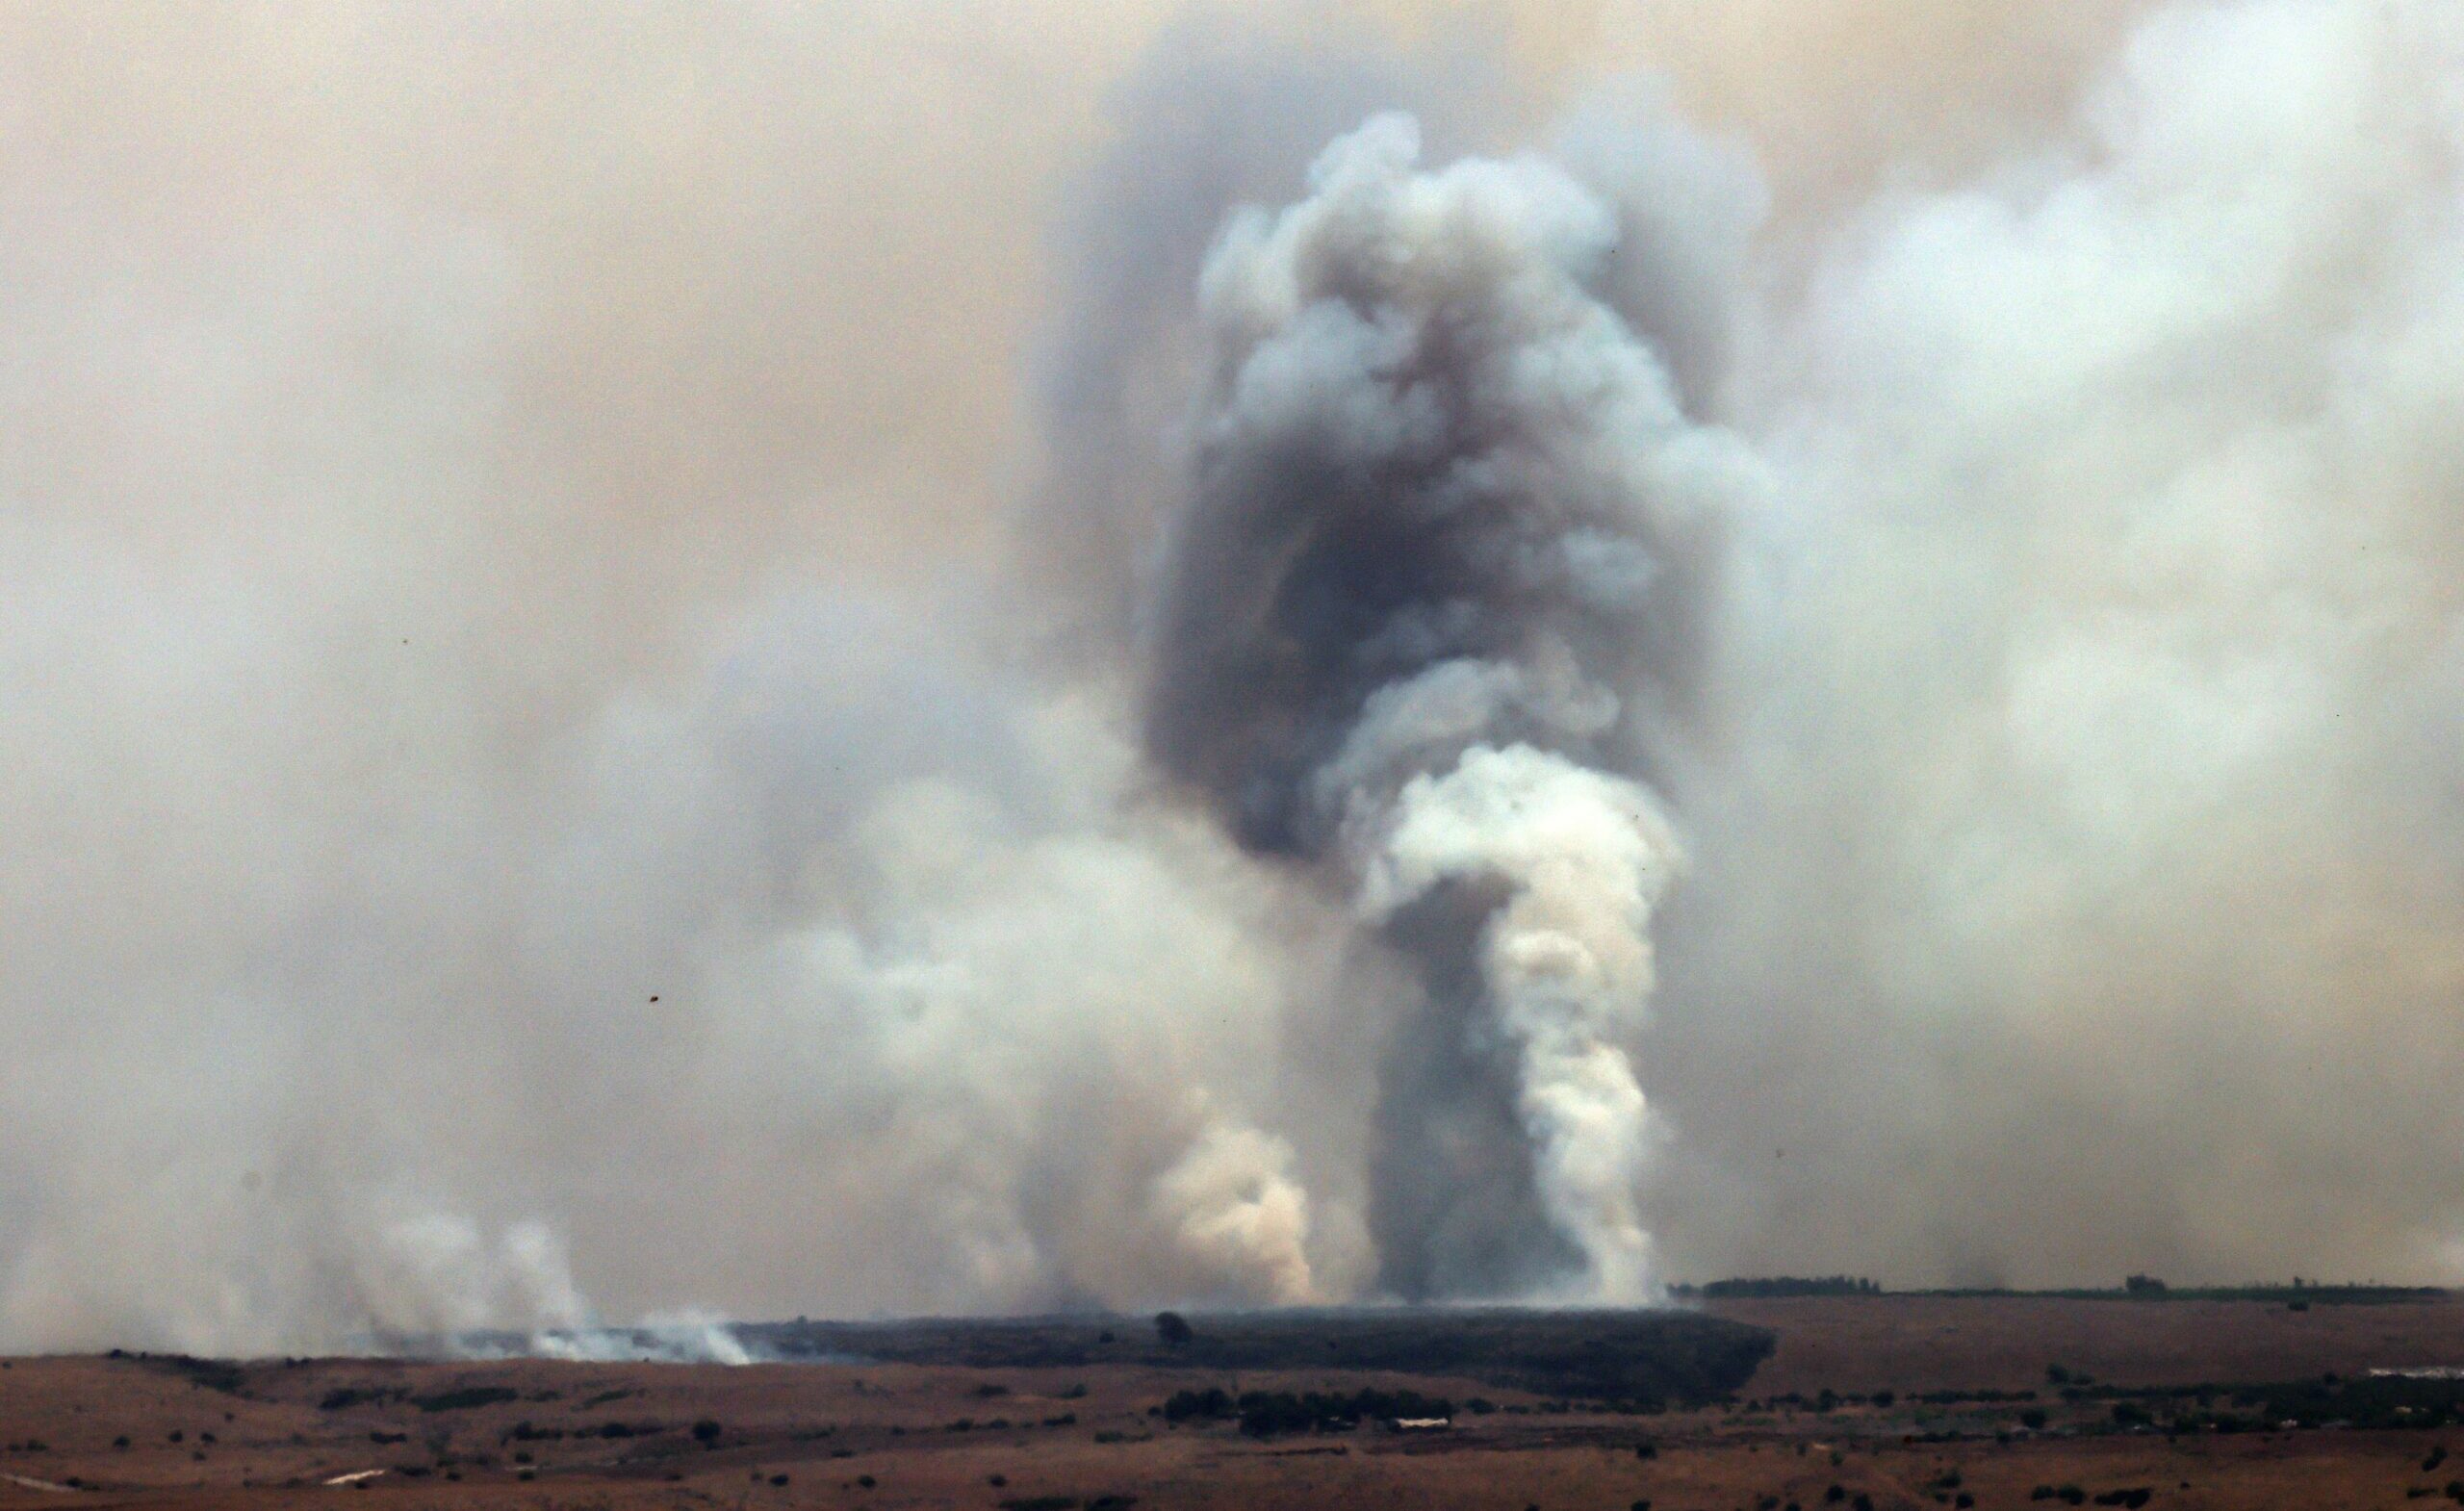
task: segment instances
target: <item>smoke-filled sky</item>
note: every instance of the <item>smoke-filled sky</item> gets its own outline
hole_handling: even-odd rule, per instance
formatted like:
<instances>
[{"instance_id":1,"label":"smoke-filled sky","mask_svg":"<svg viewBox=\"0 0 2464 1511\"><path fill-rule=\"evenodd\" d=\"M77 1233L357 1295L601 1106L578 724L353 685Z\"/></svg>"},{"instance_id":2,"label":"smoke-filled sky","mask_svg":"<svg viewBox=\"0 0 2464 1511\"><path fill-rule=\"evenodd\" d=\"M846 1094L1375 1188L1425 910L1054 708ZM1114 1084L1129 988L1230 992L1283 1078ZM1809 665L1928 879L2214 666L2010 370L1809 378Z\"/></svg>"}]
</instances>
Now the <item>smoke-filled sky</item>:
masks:
<instances>
[{"instance_id":1,"label":"smoke-filled sky","mask_svg":"<svg viewBox=\"0 0 2464 1511\"><path fill-rule=\"evenodd\" d=\"M307 1351L396 1333L615 1320L1431 1297L1646 1298L1669 1279L1848 1269L1905 1285L2320 1276L2464 1282L2464 16L2444 0L1615 0L1258 8L1157 1L23 6L0 16L0 1347Z\"/></svg>"}]
</instances>

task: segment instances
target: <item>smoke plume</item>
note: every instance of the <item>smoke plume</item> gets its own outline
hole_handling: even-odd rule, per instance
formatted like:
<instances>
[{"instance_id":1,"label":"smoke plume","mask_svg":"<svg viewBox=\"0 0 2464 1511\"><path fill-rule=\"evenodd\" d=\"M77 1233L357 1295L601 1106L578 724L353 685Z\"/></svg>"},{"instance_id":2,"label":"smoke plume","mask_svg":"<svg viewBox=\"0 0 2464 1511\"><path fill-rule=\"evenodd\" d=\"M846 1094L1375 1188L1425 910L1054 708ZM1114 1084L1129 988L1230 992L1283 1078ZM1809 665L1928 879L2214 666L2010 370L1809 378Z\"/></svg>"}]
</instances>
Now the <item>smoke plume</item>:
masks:
<instances>
[{"instance_id":1,"label":"smoke plume","mask_svg":"<svg viewBox=\"0 0 2464 1511\"><path fill-rule=\"evenodd\" d=\"M1153 618L1144 731L1160 767L1201 791L1249 850L1332 865L1365 917L1414 957L1435 1003L1399 1034L1432 1038L1425 1070L1389 1094L1380 1128L1394 1170L1416 1169L1412 1191L1383 1185L1375 1216L1383 1276L1405 1294L1521 1292L1551 1277L1512 1270L1547 1249L1511 1221L1527 1198L1582 1261L1585 1293L1624 1300L1648 1294L1651 1255L1636 1205L1649 1132L1647 1107L1624 1050L1652 985L1650 915L1682 854L1653 795L1607 768L1638 748L1626 699L1650 706L1656 661L1677 658L1652 610L1673 588L1670 539L1698 534L1746 471L1732 447L1686 420L1667 369L1607 298L1610 289L1643 284L1614 206L1543 158L1422 166L1417 123L1389 115L1335 143L1308 171L1309 197L1278 213L1244 212L1226 229L1198 282L1211 375L1193 421L1190 501L1168 525ZM1534 1152L1500 1192L1444 1135L1494 1104L1519 1122Z\"/></svg>"},{"instance_id":2,"label":"smoke plume","mask_svg":"<svg viewBox=\"0 0 2464 1511\"><path fill-rule=\"evenodd\" d=\"M2328 1275L2464 1281L2464 26L2446 0L1807 0L1231 8L1153 0L779 7L266 3L18 5L0 23L0 1347L297 1352L474 1330L546 1349L728 1352L721 1318L1438 1296L1634 1297L1666 1276L1854 1269L1895 1283Z\"/></svg>"}]
</instances>

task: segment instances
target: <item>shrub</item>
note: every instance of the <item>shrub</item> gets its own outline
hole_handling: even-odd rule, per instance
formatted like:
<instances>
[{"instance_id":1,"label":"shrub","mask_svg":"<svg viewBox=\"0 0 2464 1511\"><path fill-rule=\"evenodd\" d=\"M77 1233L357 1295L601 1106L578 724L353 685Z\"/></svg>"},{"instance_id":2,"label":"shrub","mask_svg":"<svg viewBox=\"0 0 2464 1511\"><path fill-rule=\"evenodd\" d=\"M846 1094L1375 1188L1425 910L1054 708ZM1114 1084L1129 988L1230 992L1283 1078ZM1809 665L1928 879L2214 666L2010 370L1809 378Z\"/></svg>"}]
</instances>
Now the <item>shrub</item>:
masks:
<instances>
[{"instance_id":1,"label":"shrub","mask_svg":"<svg viewBox=\"0 0 2464 1511\"><path fill-rule=\"evenodd\" d=\"M1194 1339L1194 1329L1185 1318L1176 1312L1165 1311L1158 1314L1153 1321L1160 1339L1167 1346L1177 1348L1187 1345Z\"/></svg>"},{"instance_id":2,"label":"shrub","mask_svg":"<svg viewBox=\"0 0 2464 1511\"><path fill-rule=\"evenodd\" d=\"M413 1397L411 1402L424 1412L430 1413L476 1408L518 1399L518 1391L500 1387L469 1387L424 1396Z\"/></svg>"}]
</instances>

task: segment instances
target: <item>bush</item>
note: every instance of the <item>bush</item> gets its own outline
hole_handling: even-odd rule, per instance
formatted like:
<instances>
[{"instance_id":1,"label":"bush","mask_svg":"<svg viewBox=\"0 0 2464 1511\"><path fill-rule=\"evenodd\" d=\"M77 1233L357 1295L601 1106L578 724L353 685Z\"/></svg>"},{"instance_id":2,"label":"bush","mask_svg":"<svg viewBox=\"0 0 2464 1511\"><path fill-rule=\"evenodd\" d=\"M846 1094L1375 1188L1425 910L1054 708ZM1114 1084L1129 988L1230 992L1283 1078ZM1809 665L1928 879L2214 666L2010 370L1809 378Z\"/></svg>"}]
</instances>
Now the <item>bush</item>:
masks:
<instances>
[{"instance_id":1,"label":"bush","mask_svg":"<svg viewBox=\"0 0 2464 1511\"><path fill-rule=\"evenodd\" d=\"M705 1419L695 1421L691 1429L691 1436L706 1447L714 1447L724 1431L722 1424L715 1420Z\"/></svg>"},{"instance_id":2,"label":"bush","mask_svg":"<svg viewBox=\"0 0 2464 1511\"><path fill-rule=\"evenodd\" d=\"M413 1398L412 1403L424 1412L430 1413L475 1408L515 1400L519 1393L512 1389L500 1387L470 1387Z\"/></svg>"},{"instance_id":3,"label":"bush","mask_svg":"<svg viewBox=\"0 0 2464 1511\"><path fill-rule=\"evenodd\" d=\"M1160 1340L1168 1346L1176 1348L1184 1346L1194 1339L1194 1331L1186 1319L1176 1312L1165 1311L1156 1316L1154 1322Z\"/></svg>"}]
</instances>

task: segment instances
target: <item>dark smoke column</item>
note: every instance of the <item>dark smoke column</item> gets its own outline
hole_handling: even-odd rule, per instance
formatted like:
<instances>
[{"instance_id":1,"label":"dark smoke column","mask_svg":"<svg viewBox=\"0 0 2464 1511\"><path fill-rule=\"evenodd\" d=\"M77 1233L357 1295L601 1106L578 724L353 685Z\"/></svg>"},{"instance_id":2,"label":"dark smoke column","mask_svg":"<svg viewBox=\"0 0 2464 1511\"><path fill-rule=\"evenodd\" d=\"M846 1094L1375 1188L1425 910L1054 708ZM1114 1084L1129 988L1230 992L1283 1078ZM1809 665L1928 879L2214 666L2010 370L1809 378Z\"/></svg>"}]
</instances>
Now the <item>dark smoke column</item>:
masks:
<instances>
[{"instance_id":1,"label":"dark smoke column","mask_svg":"<svg viewBox=\"0 0 2464 1511\"><path fill-rule=\"evenodd\" d=\"M1684 417L1665 366L1602 291L1637 282L1615 209L1564 169L1537 157L1420 169L1416 123L1383 115L1326 150L1296 206L1236 214L1204 269L1199 294L1213 366L1194 422L1190 489L1170 525L1151 610L1145 737L1157 765L1201 793L1248 848L1318 868L1353 899L1359 917L1417 962L1429 1006L1389 1063L1376 1225L1388 1287L1409 1293L1516 1289L1630 1301L1652 1293L1651 1249L1636 1199L1652 1135L1646 1101L1621 1042L1639 1024L1654 980L1651 915L1683 860L1655 796L1629 774L1638 746L1635 697L1673 656L1671 556L1749 467L1733 441Z\"/></svg>"}]
</instances>

